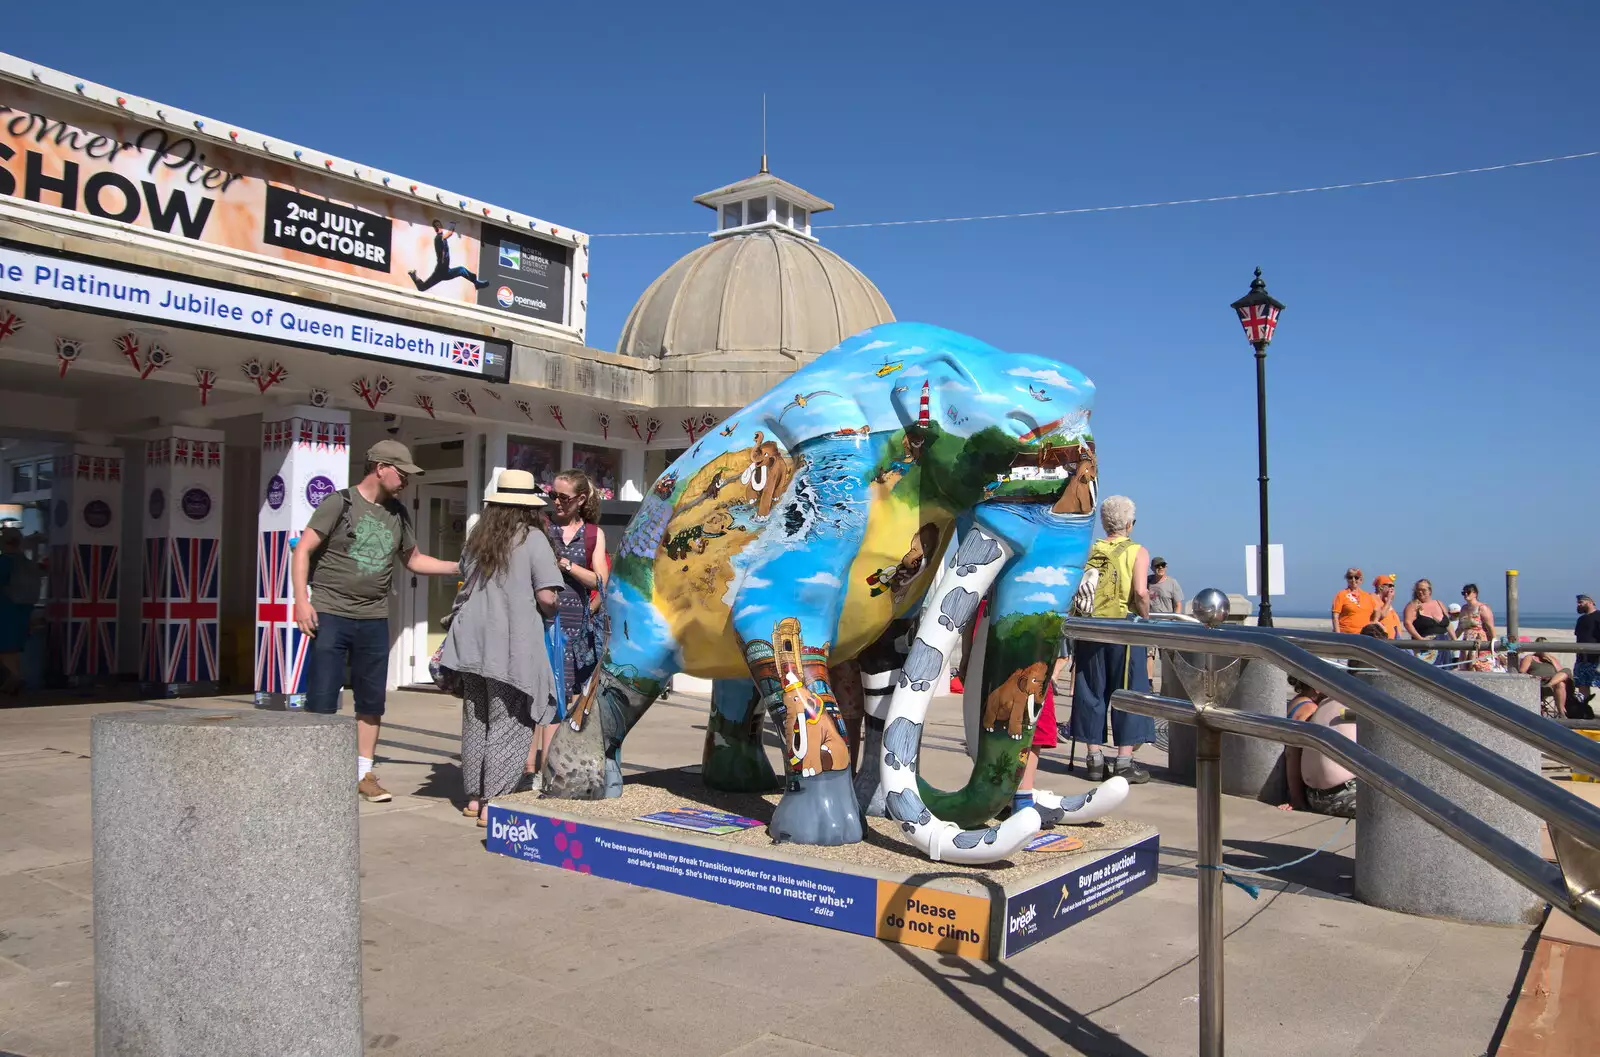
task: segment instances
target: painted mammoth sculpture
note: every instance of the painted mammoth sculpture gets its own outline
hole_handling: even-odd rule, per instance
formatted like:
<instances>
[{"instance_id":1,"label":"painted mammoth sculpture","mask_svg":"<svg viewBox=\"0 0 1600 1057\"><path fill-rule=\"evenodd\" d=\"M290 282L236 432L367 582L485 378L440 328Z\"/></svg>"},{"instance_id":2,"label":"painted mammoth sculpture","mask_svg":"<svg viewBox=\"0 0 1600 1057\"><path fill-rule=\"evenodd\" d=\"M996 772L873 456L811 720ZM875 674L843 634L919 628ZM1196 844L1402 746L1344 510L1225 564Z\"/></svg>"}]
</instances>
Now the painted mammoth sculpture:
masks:
<instances>
[{"instance_id":1,"label":"painted mammoth sculpture","mask_svg":"<svg viewBox=\"0 0 1600 1057\"><path fill-rule=\"evenodd\" d=\"M890 322L850 338L705 435L662 474L621 537L605 601L611 636L597 673L553 742L543 777L547 796L596 799L621 793L620 749L626 735L679 672L721 680L711 716L704 772L709 786L766 791L778 785L760 741L763 717L770 715L786 750L789 775L768 830L776 840L833 845L861 840L860 807L895 818L914 844L935 859L980 862L1008 857L1041 827L1040 812L1027 807L991 828L1015 792L1068 605L1092 539L1095 467L1089 423L1094 386L1079 372L1049 358L1005 353L972 338L928 325ZM920 780L915 767L926 708L959 639L993 589L975 769L963 789L943 793ZM855 774L838 690L846 661L859 673L866 704L865 762ZM1126 782L1112 778L1067 820L1079 821L1108 812L1126 795ZM949 549L952 558L934 586L938 557Z\"/></svg>"}]
</instances>

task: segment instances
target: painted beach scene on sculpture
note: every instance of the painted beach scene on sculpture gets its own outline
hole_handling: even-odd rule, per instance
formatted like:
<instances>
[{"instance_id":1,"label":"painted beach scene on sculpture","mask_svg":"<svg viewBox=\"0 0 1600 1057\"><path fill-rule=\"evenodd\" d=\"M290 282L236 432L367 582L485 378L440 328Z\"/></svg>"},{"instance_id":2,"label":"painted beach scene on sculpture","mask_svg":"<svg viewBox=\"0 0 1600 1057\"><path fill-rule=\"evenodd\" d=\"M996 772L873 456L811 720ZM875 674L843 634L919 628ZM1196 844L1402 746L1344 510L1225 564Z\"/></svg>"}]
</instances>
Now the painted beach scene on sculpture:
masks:
<instances>
[{"instance_id":1,"label":"painted beach scene on sculpture","mask_svg":"<svg viewBox=\"0 0 1600 1057\"><path fill-rule=\"evenodd\" d=\"M106 0L6 4L0 55L0 1057L481 1057L487 1052L684 1057L1591 1057L1600 1045L1600 636L1599 492L1583 484L1600 383L1594 66L1600 4L1256 4L1244 17L1203 5L730 5L242 4L171 0L150 20Z\"/></svg>"}]
</instances>

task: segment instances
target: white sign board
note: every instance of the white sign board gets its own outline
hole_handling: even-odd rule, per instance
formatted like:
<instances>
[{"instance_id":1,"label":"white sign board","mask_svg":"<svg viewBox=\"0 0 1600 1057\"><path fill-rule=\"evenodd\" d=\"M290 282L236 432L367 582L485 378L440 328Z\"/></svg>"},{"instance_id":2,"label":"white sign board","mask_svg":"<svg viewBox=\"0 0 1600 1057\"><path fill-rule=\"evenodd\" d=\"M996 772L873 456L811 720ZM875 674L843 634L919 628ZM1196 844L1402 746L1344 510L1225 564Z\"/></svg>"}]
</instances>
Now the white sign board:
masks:
<instances>
[{"instance_id":1,"label":"white sign board","mask_svg":"<svg viewBox=\"0 0 1600 1057\"><path fill-rule=\"evenodd\" d=\"M1285 594L1284 552L1282 544L1268 544L1268 574L1271 591L1271 595L1280 596ZM1254 545L1246 545L1245 550L1246 578L1246 589L1244 593L1248 596L1259 596L1259 587L1257 582L1258 568L1258 547Z\"/></svg>"},{"instance_id":2,"label":"white sign board","mask_svg":"<svg viewBox=\"0 0 1600 1057\"><path fill-rule=\"evenodd\" d=\"M124 317L136 317L316 349L408 364L433 370L503 381L509 378L509 345L434 328L390 321L232 288L187 281L159 273L137 272L97 262L78 261L0 245L0 298L12 297Z\"/></svg>"}]
</instances>

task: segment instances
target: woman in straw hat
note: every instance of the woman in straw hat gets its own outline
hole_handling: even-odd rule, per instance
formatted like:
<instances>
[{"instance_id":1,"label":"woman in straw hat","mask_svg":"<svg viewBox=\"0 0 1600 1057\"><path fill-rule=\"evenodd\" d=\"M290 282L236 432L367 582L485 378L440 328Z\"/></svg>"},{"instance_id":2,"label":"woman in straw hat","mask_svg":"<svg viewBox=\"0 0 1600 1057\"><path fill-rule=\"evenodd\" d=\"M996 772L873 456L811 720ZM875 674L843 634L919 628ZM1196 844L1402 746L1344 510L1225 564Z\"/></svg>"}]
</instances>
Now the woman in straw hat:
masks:
<instances>
[{"instance_id":1,"label":"woman in straw hat","mask_svg":"<svg viewBox=\"0 0 1600 1057\"><path fill-rule=\"evenodd\" d=\"M558 592L564 581L545 531L544 502L530 473L518 470L503 470L465 544L461 565L463 584L456 599L439 665L461 674L463 695L463 719L461 753L466 815L476 815L480 826L486 825L488 799L514 791L527 766L536 726L553 724L557 717L556 685L542 636L545 621L556 613Z\"/></svg>"}]
</instances>

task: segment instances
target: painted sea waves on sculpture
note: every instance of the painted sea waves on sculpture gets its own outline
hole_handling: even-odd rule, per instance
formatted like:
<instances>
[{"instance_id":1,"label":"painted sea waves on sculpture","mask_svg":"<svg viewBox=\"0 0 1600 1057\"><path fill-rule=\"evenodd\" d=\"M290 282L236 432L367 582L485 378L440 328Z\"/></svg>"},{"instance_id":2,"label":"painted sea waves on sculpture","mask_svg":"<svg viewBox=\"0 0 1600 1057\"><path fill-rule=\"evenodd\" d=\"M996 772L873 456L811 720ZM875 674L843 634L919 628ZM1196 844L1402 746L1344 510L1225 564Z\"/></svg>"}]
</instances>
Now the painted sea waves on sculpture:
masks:
<instances>
[{"instance_id":1,"label":"painted sea waves on sculpture","mask_svg":"<svg viewBox=\"0 0 1600 1057\"><path fill-rule=\"evenodd\" d=\"M1090 422L1094 385L1057 359L1003 352L971 337L925 324L889 323L853 336L705 434L658 478L622 537L606 600L612 634L599 671L553 745L544 777L546 795L583 799L621 795L621 741L676 674L755 681L753 693L717 695L704 774L716 788L769 791L775 783L759 739L764 715L770 717L786 748L787 783L768 830L777 841L833 845L861 840L860 807L881 805L918 847L934 858L983 863L1013 854L1041 825L1031 807L991 827L1017 788L1060 630L1092 538L1096 467ZM946 794L917 777L915 763L926 706L956 644L987 594L991 615L976 766L965 788ZM857 777L840 702L842 670L857 670L868 689L864 759ZM1074 822L1104 814L1127 794L1125 784L1102 793ZM961 542L935 584L935 566L957 532Z\"/></svg>"}]
</instances>

